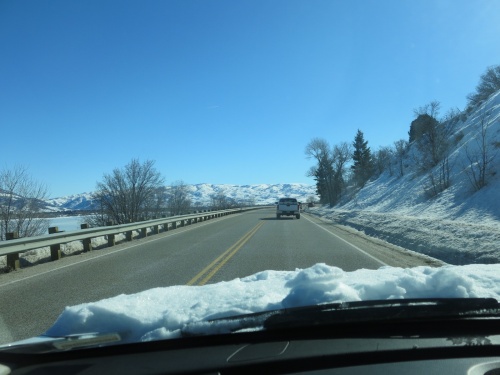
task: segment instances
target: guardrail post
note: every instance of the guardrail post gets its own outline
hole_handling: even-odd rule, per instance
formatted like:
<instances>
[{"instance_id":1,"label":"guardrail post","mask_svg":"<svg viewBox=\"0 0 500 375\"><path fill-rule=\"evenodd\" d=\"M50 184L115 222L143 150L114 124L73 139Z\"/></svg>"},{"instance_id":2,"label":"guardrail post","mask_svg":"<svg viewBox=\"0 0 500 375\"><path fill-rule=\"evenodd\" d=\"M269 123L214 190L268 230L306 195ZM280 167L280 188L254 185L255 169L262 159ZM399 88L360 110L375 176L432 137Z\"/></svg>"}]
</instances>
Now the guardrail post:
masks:
<instances>
[{"instance_id":1,"label":"guardrail post","mask_svg":"<svg viewBox=\"0 0 500 375\"><path fill-rule=\"evenodd\" d=\"M13 254L7 254L7 267L12 270L18 270L20 267L19 253L15 253ZM8 232L10 233L6 233L6 240L12 240L20 238L18 232Z\"/></svg>"},{"instance_id":2,"label":"guardrail post","mask_svg":"<svg viewBox=\"0 0 500 375\"><path fill-rule=\"evenodd\" d=\"M84 250L83 248L84 253L85 252L89 252L92 251L92 246L91 239L89 238L82 240Z\"/></svg>"},{"instance_id":3,"label":"guardrail post","mask_svg":"<svg viewBox=\"0 0 500 375\"><path fill-rule=\"evenodd\" d=\"M52 245L50 246L51 258L52 261L59 260L61 257L61 248L60 244L55 244L57 245ZM48 229L48 233L51 234L57 233L59 232L58 227L49 227Z\"/></svg>"},{"instance_id":4,"label":"guardrail post","mask_svg":"<svg viewBox=\"0 0 500 375\"><path fill-rule=\"evenodd\" d=\"M132 241L133 237L133 231L127 231L126 234L126 240L128 241Z\"/></svg>"},{"instance_id":5,"label":"guardrail post","mask_svg":"<svg viewBox=\"0 0 500 375\"><path fill-rule=\"evenodd\" d=\"M159 234L159 225L154 225L153 228L153 234Z\"/></svg>"},{"instance_id":6,"label":"guardrail post","mask_svg":"<svg viewBox=\"0 0 500 375\"><path fill-rule=\"evenodd\" d=\"M85 252L89 252L92 251L92 247L91 238L87 238L82 240L83 247L83 251ZM88 229L89 227L89 225L85 223L84 223L82 224L81 225L81 229Z\"/></svg>"},{"instance_id":7,"label":"guardrail post","mask_svg":"<svg viewBox=\"0 0 500 375\"><path fill-rule=\"evenodd\" d=\"M127 241L132 241L133 239L133 231L127 231L125 232L126 238ZM127 221L130 223L132 223L132 220Z\"/></svg>"},{"instance_id":8,"label":"guardrail post","mask_svg":"<svg viewBox=\"0 0 500 375\"><path fill-rule=\"evenodd\" d=\"M175 222L172 222L172 229L177 229L177 221L173 221Z\"/></svg>"},{"instance_id":9,"label":"guardrail post","mask_svg":"<svg viewBox=\"0 0 500 375\"><path fill-rule=\"evenodd\" d=\"M183 227L185 226L185 220L183 219L181 219L181 223L180 226Z\"/></svg>"},{"instance_id":10,"label":"guardrail post","mask_svg":"<svg viewBox=\"0 0 500 375\"><path fill-rule=\"evenodd\" d=\"M141 238L143 238L147 237L147 227L143 228L142 227L140 231L141 233Z\"/></svg>"},{"instance_id":11,"label":"guardrail post","mask_svg":"<svg viewBox=\"0 0 500 375\"><path fill-rule=\"evenodd\" d=\"M108 236L107 234L108 247L110 247L115 246L116 242L115 235L113 234L109 234ZM111 221L109 221L105 224L108 226L112 226L113 224L113 222Z\"/></svg>"}]
</instances>

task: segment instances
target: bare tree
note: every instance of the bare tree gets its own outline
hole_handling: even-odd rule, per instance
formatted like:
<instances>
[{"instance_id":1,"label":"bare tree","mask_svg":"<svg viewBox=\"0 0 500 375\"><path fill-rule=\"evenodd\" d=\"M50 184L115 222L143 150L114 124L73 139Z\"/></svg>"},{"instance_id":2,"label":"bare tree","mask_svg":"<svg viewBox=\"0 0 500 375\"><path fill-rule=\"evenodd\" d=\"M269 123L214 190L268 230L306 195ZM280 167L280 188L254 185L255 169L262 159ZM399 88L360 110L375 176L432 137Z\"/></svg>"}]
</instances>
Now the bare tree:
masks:
<instances>
[{"instance_id":1,"label":"bare tree","mask_svg":"<svg viewBox=\"0 0 500 375\"><path fill-rule=\"evenodd\" d=\"M0 239L4 240L7 232L17 232L20 237L27 237L39 235L46 233L49 223L47 219L43 218L43 200L48 198L47 189L45 185L36 181L30 176L26 167L22 166L17 166L12 169L5 169L0 172Z\"/></svg>"},{"instance_id":2,"label":"bare tree","mask_svg":"<svg viewBox=\"0 0 500 375\"><path fill-rule=\"evenodd\" d=\"M486 72L480 77L480 81L476 87L476 92L468 95L467 98L469 102L469 107L473 107L485 101L490 95L494 93L500 89L500 65L492 66L487 68Z\"/></svg>"},{"instance_id":3,"label":"bare tree","mask_svg":"<svg viewBox=\"0 0 500 375\"><path fill-rule=\"evenodd\" d=\"M446 112L441 121L444 122L452 123L453 125L457 123L460 120L462 113L457 107L453 107L455 108L451 108Z\"/></svg>"},{"instance_id":4,"label":"bare tree","mask_svg":"<svg viewBox=\"0 0 500 375\"><path fill-rule=\"evenodd\" d=\"M343 142L335 146L331 149L326 140L318 138L313 138L306 147L305 151L306 157L315 159L317 163L316 166L311 167L307 175L313 177L316 181L316 189L321 203L326 203L332 205L336 204L341 198L345 185L346 164L351 160L352 154L352 148L348 143Z\"/></svg>"},{"instance_id":5,"label":"bare tree","mask_svg":"<svg viewBox=\"0 0 500 375\"><path fill-rule=\"evenodd\" d=\"M404 174L404 161L408 151L408 141L401 139L399 140L394 142L395 154L398 166L399 171L399 175L402 177Z\"/></svg>"},{"instance_id":6,"label":"bare tree","mask_svg":"<svg viewBox=\"0 0 500 375\"><path fill-rule=\"evenodd\" d=\"M308 198L307 196L306 203L310 204L314 204L316 200L317 199L313 196L309 196Z\"/></svg>"},{"instance_id":7,"label":"bare tree","mask_svg":"<svg viewBox=\"0 0 500 375\"><path fill-rule=\"evenodd\" d=\"M211 195L211 205L213 210L222 210L226 209L235 208L239 206L237 202L232 198L228 197L223 189L221 189L216 193Z\"/></svg>"},{"instance_id":8,"label":"bare tree","mask_svg":"<svg viewBox=\"0 0 500 375\"><path fill-rule=\"evenodd\" d=\"M446 189L451 186L451 170L452 166L450 164L449 158L446 154L439 162L436 167L429 171L428 176L428 182L424 188L426 195L431 198L436 196L440 193Z\"/></svg>"},{"instance_id":9,"label":"bare tree","mask_svg":"<svg viewBox=\"0 0 500 375\"><path fill-rule=\"evenodd\" d=\"M189 186L185 185L183 181L175 181L170 187L167 192L167 208L170 215L179 215L184 214L188 212L190 208L192 203L189 197Z\"/></svg>"},{"instance_id":10,"label":"bare tree","mask_svg":"<svg viewBox=\"0 0 500 375\"><path fill-rule=\"evenodd\" d=\"M479 130L474 139L475 144L465 147L466 156L469 164L464 169L464 170L472 186L475 191L479 190L487 185L487 175L490 170L491 164L495 157L497 156L498 152L493 150L493 145L488 142L487 131L492 122L489 122L489 113L484 112L480 119Z\"/></svg>"},{"instance_id":11,"label":"bare tree","mask_svg":"<svg viewBox=\"0 0 500 375\"><path fill-rule=\"evenodd\" d=\"M305 154L308 159L313 158L316 160L316 166L311 167L308 172L308 176L313 177L316 181L316 191L320 198L320 202L323 203L333 204L334 198L334 193L332 189L332 182L334 173L333 169L330 146L326 140L319 138L313 138L307 145L305 149Z\"/></svg>"},{"instance_id":12,"label":"bare tree","mask_svg":"<svg viewBox=\"0 0 500 375\"><path fill-rule=\"evenodd\" d=\"M307 158L313 158L317 160L315 161L318 161L328 154L330 149L329 145L327 141L321 138L314 138L306 145L305 152Z\"/></svg>"},{"instance_id":13,"label":"bare tree","mask_svg":"<svg viewBox=\"0 0 500 375\"><path fill-rule=\"evenodd\" d=\"M451 184L450 172L451 168L449 158L450 140L459 116L460 112L455 109L448 111L442 122L437 119L440 109L440 103L437 101L433 101L413 112L419 117L412 123L410 130L410 140L414 140L417 147L420 152L415 161L420 171L428 174L428 182L425 187L425 192L428 197L433 197L448 188Z\"/></svg>"},{"instance_id":14,"label":"bare tree","mask_svg":"<svg viewBox=\"0 0 500 375\"><path fill-rule=\"evenodd\" d=\"M334 202L330 203L337 203L341 198L344 192L345 187L346 173L346 166L349 161L351 161L353 152L350 144L346 142L343 142L339 144L334 146L332 152L333 178L331 182L332 186L331 190L333 191L334 197Z\"/></svg>"},{"instance_id":15,"label":"bare tree","mask_svg":"<svg viewBox=\"0 0 500 375\"><path fill-rule=\"evenodd\" d=\"M426 171L438 164L443 148L442 142L444 137L439 121L437 119L440 109L440 104L438 101L434 101L414 111L416 115L418 114L417 120L421 127L417 133L417 137L415 138L417 146L421 153L421 157L419 162L420 168L424 171ZM446 144L447 139L444 140Z\"/></svg>"},{"instance_id":16,"label":"bare tree","mask_svg":"<svg viewBox=\"0 0 500 375\"><path fill-rule=\"evenodd\" d=\"M393 169L391 161L394 152L391 147L384 146L379 148L376 152L374 156L374 161L378 174L382 174L385 170L389 170L389 175L392 176L393 174Z\"/></svg>"},{"instance_id":17,"label":"bare tree","mask_svg":"<svg viewBox=\"0 0 500 375\"><path fill-rule=\"evenodd\" d=\"M97 183L97 188L93 198L100 206L103 214L107 220L119 224L134 222L156 216L165 205L165 194L164 179L161 175L154 167L154 161L148 160L143 163L136 159L132 159L131 162L121 169L115 168L111 174L104 174L102 181Z\"/></svg>"}]
</instances>

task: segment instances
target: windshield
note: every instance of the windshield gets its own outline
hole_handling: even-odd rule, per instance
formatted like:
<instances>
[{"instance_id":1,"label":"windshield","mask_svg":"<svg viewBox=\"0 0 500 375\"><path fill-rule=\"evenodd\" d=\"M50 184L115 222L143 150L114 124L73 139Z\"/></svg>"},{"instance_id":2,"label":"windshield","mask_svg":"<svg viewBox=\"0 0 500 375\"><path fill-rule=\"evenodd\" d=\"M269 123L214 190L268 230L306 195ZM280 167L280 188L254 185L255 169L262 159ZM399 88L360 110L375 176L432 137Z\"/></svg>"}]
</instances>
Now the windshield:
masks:
<instances>
[{"instance_id":1,"label":"windshield","mask_svg":"<svg viewBox=\"0 0 500 375\"><path fill-rule=\"evenodd\" d=\"M0 5L0 120L2 132L0 174L0 345L40 336L103 335L116 343L174 339L201 333L209 335L263 329L264 324L214 323L217 319L292 308L360 301L441 298L500 298L500 43L500 2L455 0L398 1L245 0L93 1L3 0ZM367 308L362 317L375 319Z\"/></svg>"}]
</instances>

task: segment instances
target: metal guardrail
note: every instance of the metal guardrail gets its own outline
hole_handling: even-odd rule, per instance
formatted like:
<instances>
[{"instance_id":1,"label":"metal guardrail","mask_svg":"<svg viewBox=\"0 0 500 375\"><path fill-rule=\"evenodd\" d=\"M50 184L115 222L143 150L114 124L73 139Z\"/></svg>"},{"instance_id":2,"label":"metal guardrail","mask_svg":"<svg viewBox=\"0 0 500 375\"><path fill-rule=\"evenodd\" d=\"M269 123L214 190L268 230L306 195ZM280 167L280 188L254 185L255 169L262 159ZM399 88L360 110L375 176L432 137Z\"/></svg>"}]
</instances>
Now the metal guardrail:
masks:
<instances>
[{"instance_id":1,"label":"metal guardrail","mask_svg":"<svg viewBox=\"0 0 500 375\"><path fill-rule=\"evenodd\" d=\"M19 254L28 251L50 246L52 260L56 260L60 258L60 245L75 241L83 241L84 251L88 251L92 250L91 239L103 236L108 236L108 247L114 245L114 236L119 234L126 233L128 242L132 240L132 232L137 231L142 231L141 237L147 236L147 228L154 228L153 233L156 234L160 233L159 227L161 226L164 232L178 227L179 221L181 227L190 224L236 213L241 212L258 209L263 207L251 207L244 208L215 211L157 219L126 224L103 227L92 228L66 232L60 232L41 236L27 237L0 242L0 256L7 256L7 266L12 269L16 269L20 268L19 261Z\"/></svg>"}]
</instances>

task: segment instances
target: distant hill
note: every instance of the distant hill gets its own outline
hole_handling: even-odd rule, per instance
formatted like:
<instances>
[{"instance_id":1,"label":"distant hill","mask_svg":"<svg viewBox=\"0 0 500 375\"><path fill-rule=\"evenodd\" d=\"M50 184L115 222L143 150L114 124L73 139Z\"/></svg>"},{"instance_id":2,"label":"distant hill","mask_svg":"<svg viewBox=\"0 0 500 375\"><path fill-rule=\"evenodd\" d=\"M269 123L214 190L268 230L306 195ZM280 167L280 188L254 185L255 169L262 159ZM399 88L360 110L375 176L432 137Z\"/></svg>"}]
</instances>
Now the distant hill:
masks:
<instances>
[{"instance_id":1,"label":"distant hill","mask_svg":"<svg viewBox=\"0 0 500 375\"><path fill-rule=\"evenodd\" d=\"M47 200L47 203L59 211L63 211L67 210L71 211L86 210L90 210L95 208L92 198L92 193L86 192L84 193L78 194L62 197L50 199Z\"/></svg>"},{"instance_id":2,"label":"distant hill","mask_svg":"<svg viewBox=\"0 0 500 375\"><path fill-rule=\"evenodd\" d=\"M211 201L211 196L222 191L227 197L244 204L254 204L258 205L267 204L271 204L281 197L287 196L297 198L304 201L311 196L316 197L314 185L297 183L277 184L231 185L233 184L214 184L202 183L200 184L188 185L191 195L191 199L194 205L209 205ZM63 197L48 199L46 203L47 210L52 211L69 211L90 210L96 207L92 199L92 193L87 192Z\"/></svg>"}]
</instances>

